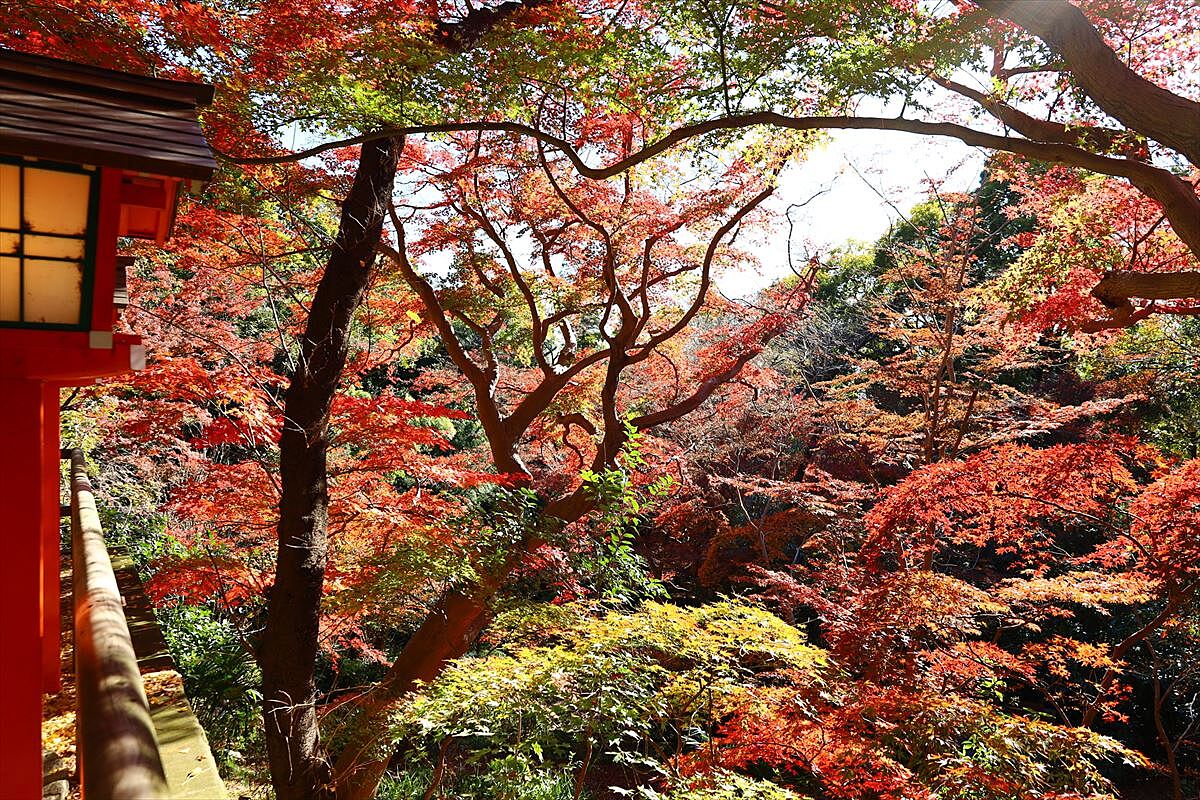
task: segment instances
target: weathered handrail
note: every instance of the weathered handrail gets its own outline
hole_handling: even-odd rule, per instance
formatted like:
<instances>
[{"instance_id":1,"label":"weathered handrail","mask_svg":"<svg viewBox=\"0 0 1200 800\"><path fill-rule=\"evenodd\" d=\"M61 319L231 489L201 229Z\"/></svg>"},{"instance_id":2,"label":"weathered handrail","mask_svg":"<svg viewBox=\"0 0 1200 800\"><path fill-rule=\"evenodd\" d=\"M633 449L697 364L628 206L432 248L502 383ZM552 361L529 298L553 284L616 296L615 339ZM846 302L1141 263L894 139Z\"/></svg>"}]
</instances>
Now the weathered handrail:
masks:
<instances>
[{"instance_id":1,"label":"weathered handrail","mask_svg":"<svg viewBox=\"0 0 1200 800\"><path fill-rule=\"evenodd\" d=\"M123 608L123 602L105 545L93 493L81 450L63 450L63 457L71 460L71 502L77 708L76 718L81 794L85 800L167 800L169 793L147 700Z\"/></svg>"}]
</instances>

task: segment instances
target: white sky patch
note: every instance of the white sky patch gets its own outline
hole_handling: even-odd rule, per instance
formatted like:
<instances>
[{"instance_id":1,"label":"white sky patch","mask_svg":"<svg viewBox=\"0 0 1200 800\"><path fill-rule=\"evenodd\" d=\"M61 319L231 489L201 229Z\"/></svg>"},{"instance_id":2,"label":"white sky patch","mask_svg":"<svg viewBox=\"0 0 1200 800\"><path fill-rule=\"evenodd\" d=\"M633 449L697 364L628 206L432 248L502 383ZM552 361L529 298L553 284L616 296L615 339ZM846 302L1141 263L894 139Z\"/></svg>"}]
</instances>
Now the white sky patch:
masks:
<instances>
[{"instance_id":1,"label":"white sky patch","mask_svg":"<svg viewBox=\"0 0 1200 800\"><path fill-rule=\"evenodd\" d=\"M898 132L849 130L832 132L827 143L812 152L805 161L788 168L780 177L780 188L771 202L780 217L750 250L760 259L761 269L728 273L718 280L718 289L728 297L743 297L758 291L790 273L788 262L788 225L782 214L791 204L809 203L790 212L793 222L791 255L796 268L802 270L811 256L824 257L829 251L850 241L872 242L886 232L892 223L929 195L930 181L940 182L941 191L960 192L975 188L984 165L985 152L952 139L937 139Z\"/></svg>"}]
</instances>

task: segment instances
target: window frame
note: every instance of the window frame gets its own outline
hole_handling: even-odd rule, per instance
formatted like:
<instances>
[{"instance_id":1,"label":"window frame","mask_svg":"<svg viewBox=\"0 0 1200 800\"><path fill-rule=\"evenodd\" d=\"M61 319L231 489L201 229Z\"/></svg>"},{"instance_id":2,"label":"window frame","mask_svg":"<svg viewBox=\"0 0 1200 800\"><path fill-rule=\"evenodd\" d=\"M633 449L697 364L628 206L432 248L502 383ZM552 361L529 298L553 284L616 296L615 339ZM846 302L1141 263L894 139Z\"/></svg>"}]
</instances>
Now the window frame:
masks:
<instances>
[{"instance_id":1,"label":"window frame","mask_svg":"<svg viewBox=\"0 0 1200 800\"><path fill-rule=\"evenodd\" d=\"M19 228L13 229L0 227L0 233L16 234L19 238L17 257L20 263L19 312L23 318L25 311L25 259L34 260L63 261L80 264L82 272L81 278L79 322L75 324L38 322L19 320L0 320L0 329L18 329L68 331L85 331L91 328L97 249L97 230L100 213L99 205L102 170L97 167L42 159L27 158L0 154L0 164L18 167L19 183L18 194L19 202L18 219ZM24 175L27 168L58 171L86 175L89 179L87 219L83 238L84 248L82 259L75 259L29 256L24 253L24 236L29 235L48 236L76 240L80 237L31 231L27 227L24 215Z\"/></svg>"}]
</instances>

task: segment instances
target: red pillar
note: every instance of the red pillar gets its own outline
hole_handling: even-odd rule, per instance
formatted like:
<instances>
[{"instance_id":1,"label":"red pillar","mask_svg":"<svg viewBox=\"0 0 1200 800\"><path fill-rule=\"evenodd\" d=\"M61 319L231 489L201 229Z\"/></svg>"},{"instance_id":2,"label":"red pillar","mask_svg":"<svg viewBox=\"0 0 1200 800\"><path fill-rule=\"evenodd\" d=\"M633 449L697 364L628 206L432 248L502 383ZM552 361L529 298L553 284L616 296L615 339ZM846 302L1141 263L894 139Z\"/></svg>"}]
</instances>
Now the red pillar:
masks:
<instances>
[{"instance_id":1,"label":"red pillar","mask_svg":"<svg viewBox=\"0 0 1200 800\"><path fill-rule=\"evenodd\" d=\"M43 391L40 381L0 379L0 547L4 548L0 563L0 647L0 797L11 800L42 797L41 721L43 681L41 588L43 536L42 516L43 436Z\"/></svg>"},{"instance_id":2,"label":"red pillar","mask_svg":"<svg viewBox=\"0 0 1200 800\"><path fill-rule=\"evenodd\" d=\"M60 392L57 384L43 384L42 527L42 631L43 689L45 693L56 693L61 689L60 658L61 639L60 634L60 498L61 466L60 423Z\"/></svg>"}]
</instances>

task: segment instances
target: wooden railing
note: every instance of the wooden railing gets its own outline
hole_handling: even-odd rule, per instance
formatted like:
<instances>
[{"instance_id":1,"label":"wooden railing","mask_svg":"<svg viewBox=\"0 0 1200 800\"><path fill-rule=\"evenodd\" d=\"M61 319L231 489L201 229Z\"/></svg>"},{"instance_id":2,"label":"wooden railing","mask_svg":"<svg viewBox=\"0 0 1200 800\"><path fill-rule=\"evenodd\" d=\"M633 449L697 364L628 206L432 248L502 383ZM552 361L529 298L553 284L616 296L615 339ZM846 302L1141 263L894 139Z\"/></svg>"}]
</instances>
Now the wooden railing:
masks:
<instances>
[{"instance_id":1,"label":"wooden railing","mask_svg":"<svg viewBox=\"0 0 1200 800\"><path fill-rule=\"evenodd\" d=\"M77 746L81 793L84 800L168 800L169 792L148 703L123 608L123 602L105 544L93 493L81 450L63 451L63 458L70 461L73 579L77 713Z\"/></svg>"}]
</instances>

